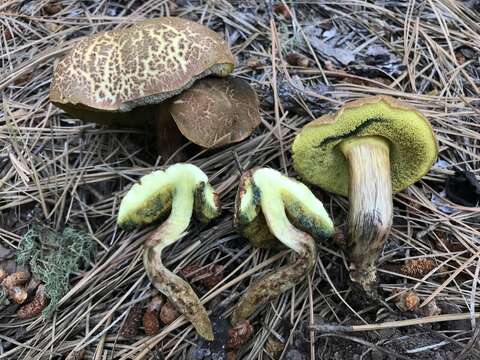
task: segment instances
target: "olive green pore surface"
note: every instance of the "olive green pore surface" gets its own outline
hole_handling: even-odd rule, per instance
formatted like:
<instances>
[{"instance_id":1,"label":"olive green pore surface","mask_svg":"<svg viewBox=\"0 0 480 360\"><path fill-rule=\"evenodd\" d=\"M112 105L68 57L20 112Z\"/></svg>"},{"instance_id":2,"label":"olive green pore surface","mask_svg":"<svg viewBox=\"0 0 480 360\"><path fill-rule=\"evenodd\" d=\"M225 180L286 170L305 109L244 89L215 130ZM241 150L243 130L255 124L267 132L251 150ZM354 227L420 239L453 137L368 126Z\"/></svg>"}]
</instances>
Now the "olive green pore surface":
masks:
<instances>
[{"instance_id":1,"label":"olive green pore surface","mask_svg":"<svg viewBox=\"0 0 480 360\"><path fill-rule=\"evenodd\" d=\"M427 173L437 157L438 149L434 134L431 126L427 119L419 112L406 106L391 98L385 97L372 97L349 103L334 115L325 116L314 121L303 128L294 141L292 150L293 154L294 168L305 181L318 186L327 191L348 197L348 182L349 174L348 163L338 146L342 140L351 137L380 136L388 142L390 149L390 156L393 192L397 192L406 188Z\"/></svg>"},{"instance_id":2,"label":"olive green pore surface","mask_svg":"<svg viewBox=\"0 0 480 360\"><path fill-rule=\"evenodd\" d=\"M219 216L221 211L221 207L220 202L218 196L214 191L211 185L205 182L201 182L197 187L195 191L194 198L194 207L193 211L196 218L203 223L207 223L213 219Z\"/></svg>"},{"instance_id":3,"label":"olive green pore surface","mask_svg":"<svg viewBox=\"0 0 480 360\"><path fill-rule=\"evenodd\" d=\"M247 172L241 177L235 202L234 225L242 236L248 239L251 244L255 247L262 248L275 248L283 246L269 230L268 225L264 216L261 212L260 197L260 189L253 183L252 174L255 169Z\"/></svg>"},{"instance_id":4,"label":"olive green pore surface","mask_svg":"<svg viewBox=\"0 0 480 360\"><path fill-rule=\"evenodd\" d=\"M131 189L126 194L121 203L118 216L117 223L119 227L130 231L141 225L147 224L166 217L170 211L172 205L173 185L168 183L166 176L164 171L158 170L142 177L139 183L133 185Z\"/></svg>"}]
</instances>

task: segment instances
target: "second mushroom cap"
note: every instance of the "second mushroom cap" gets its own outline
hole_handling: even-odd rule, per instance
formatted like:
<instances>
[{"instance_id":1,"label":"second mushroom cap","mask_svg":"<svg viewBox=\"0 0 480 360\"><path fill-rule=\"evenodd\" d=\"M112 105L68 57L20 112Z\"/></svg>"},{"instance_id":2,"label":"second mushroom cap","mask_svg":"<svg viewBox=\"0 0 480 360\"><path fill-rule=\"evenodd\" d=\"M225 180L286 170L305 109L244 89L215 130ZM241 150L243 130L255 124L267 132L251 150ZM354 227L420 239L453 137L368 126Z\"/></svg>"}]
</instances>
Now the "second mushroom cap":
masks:
<instances>
[{"instance_id":1,"label":"second mushroom cap","mask_svg":"<svg viewBox=\"0 0 480 360\"><path fill-rule=\"evenodd\" d=\"M259 102L255 92L246 81L238 78L226 77L228 78L207 78L197 82L190 88L175 98L170 107L170 111L181 133L192 142L206 148L217 147L245 139L260 123Z\"/></svg>"}]
</instances>

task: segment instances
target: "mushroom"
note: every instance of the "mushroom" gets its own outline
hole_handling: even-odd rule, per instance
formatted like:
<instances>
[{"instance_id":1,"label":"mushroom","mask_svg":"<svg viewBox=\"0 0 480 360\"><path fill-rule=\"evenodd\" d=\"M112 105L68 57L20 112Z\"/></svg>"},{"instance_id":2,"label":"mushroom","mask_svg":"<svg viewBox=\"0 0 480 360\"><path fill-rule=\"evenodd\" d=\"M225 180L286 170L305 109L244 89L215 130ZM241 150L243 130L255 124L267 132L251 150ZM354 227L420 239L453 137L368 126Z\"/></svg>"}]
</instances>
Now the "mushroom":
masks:
<instances>
[{"instance_id":1,"label":"mushroom","mask_svg":"<svg viewBox=\"0 0 480 360\"><path fill-rule=\"evenodd\" d=\"M164 158L170 156L185 140L171 117L169 110L171 99L193 85L196 81L209 75L224 77L231 73L234 67L234 58L228 46L218 34L203 25L177 17L163 17L141 22L129 28L101 33L80 41L56 66L50 92L50 99L54 104L80 119L107 125L126 125L132 127L154 127L157 137L157 149ZM247 136L260 122L258 111L258 101L249 85L239 80L208 79L206 88L215 89L208 100L204 90L200 90L201 98L200 103L220 102L226 101L226 105L216 104L216 111L224 111L237 102L243 104L248 101L252 117L244 126L242 122L235 123L232 128L223 124L233 119L231 115L213 114L206 119L179 116L182 132L193 142L201 145L207 143L198 134L198 128L218 128L214 133L223 140L222 144ZM182 107L175 105L176 113L183 112ZM203 107L203 113L207 112L209 107ZM244 116L237 119L244 121Z\"/></svg>"},{"instance_id":2,"label":"mushroom","mask_svg":"<svg viewBox=\"0 0 480 360\"><path fill-rule=\"evenodd\" d=\"M181 238L188 227L193 213L198 220L206 223L220 214L220 207L218 197L209 183L206 175L197 167L191 164L179 163L169 167L164 171L156 171L141 178L139 184L133 185L121 202L117 222L119 227L128 230L159 220L166 219L149 237L145 244L143 257L145 269L153 285L172 302L175 307L192 323L199 335L209 340L213 339L212 327L207 313L191 286L181 278L170 271L163 265L161 257L163 249L177 241Z\"/></svg>"},{"instance_id":3,"label":"mushroom","mask_svg":"<svg viewBox=\"0 0 480 360\"><path fill-rule=\"evenodd\" d=\"M348 219L347 250L350 263L352 280L358 283L371 296L375 296L376 270L376 263L385 241L389 235L392 223L393 209L392 192L398 192L406 188L426 174L434 162L438 152L436 140L430 123L420 112L395 99L385 96L376 96L361 99L348 103L335 114L323 116L306 125L297 136L293 144L293 157L294 167L300 176L309 183L319 186L327 191L349 197L350 207Z\"/></svg>"},{"instance_id":4,"label":"mushroom","mask_svg":"<svg viewBox=\"0 0 480 360\"><path fill-rule=\"evenodd\" d=\"M209 78L196 82L192 87L173 99L170 111L181 133L192 142L206 148L218 147L245 139L259 124L261 120L259 112L259 102L256 94L246 81L238 78L226 77L228 78Z\"/></svg>"},{"instance_id":5,"label":"mushroom","mask_svg":"<svg viewBox=\"0 0 480 360\"><path fill-rule=\"evenodd\" d=\"M258 280L247 289L232 315L232 325L248 318L258 306L269 302L285 291L291 288L304 278L314 265L316 257L315 239L322 239L330 237L334 231L333 222L329 217L322 204L305 185L283 175L278 171L268 168L256 168L247 172L242 176L236 198L235 207L234 222L240 233L248 239L254 246L262 248L271 247L280 243L293 250L298 255L294 262Z\"/></svg>"}]
</instances>

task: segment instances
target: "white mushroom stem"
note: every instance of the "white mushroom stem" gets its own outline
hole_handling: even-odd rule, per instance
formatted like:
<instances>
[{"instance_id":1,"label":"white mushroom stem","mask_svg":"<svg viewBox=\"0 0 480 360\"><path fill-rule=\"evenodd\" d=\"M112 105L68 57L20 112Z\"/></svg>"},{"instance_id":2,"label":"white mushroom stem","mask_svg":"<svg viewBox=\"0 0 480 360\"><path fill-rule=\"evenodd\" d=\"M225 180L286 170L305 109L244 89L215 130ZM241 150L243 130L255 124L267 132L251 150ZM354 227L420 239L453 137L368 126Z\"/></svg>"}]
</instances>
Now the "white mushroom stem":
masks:
<instances>
[{"instance_id":1,"label":"white mushroom stem","mask_svg":"<svg viewBox=\"0 0 480 360\"><path fill-rule=\"evenodd\" d=\"M379 137L359 137L343 141L339 146L349 163L349 197L350 205L348 225L348 249L352 270L351 274L352 280L358 283L369 293L373 294L376 281L376 263L385 241L389 235L392 223L393 210L392 197L392 188L390 170L389 145L386 141Z\"/></svg>"}]
</instances>

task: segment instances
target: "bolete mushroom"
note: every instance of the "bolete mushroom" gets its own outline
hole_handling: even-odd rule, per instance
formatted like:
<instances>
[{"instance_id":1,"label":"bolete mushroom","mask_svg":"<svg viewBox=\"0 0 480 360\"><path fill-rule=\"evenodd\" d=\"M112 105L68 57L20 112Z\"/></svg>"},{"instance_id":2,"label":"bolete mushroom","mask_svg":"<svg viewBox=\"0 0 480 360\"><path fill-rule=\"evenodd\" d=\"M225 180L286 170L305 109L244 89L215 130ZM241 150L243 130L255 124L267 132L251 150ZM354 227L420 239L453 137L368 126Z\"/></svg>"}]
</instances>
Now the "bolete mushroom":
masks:
<instances>
[{"instance_id":1,"label":"bolete mushroom","mask_svg":"<svg viewBox=\"0 0 480 360\"><path fill-rule=\"evenodd\" d=\"M80 119L108 125L124 125L132 127L154 127L157 138L157 148L163 157L168 157L185 141L170 114L170 99L192 86L196 81L209 75L224 77L231 73L234 67L234 58L226 42L216 33L203 25L177 17L163 17L156 19L144 21L125 29L109 31L86 38L78 43L56 66L50 92L50 99L54 104ZM260 122L255 94L248 84L239 80L212 79L205 80L208 84L193 93L200 93L202 100L192 102L194 109L203 108L203 114L208 113L211 102L215 105L213 114L205 119L188 115L188 110L175 105L175 114L186 113L186 117L176 115L183 134L194 143L203 145L211 142L210 136L205 141L199 134L207 135L205 131L197 132L203 128L216 130L207 134L215 134L221 139L220 144L236 141L248 135ZM248 102L252 118L244 124L245 117L239 116L236 122L226 126L224 122L232 121L231 110L239 108L233 104L239 103L243 105ZM228 109L231 113L214 113ZM206 94L205 89L212 89L211 94ZM189 92L188 99L193 98Z\"/></svg>"},{"instance_id":2,"label":"bolete mushroom","mask_svg":"<svg viewBox=\"0 0 480 360\"><path fill-rule=\"evenodd\" d=\"M236 198L235 207L234 222L240 233L248 239L255 247L270 247L281 243L295 252L297 256L294 262L260 279L250 286L242 297L232 316L232 325L249 317L259 305L265 304L272 300L283 292L291 288L304 278L314 265L316 257L315 239L322 239L330 237L334 231L333 223L321 203L304 184L287 177L275 170L268 168L256 168L247 172L242 176Z\"/></svg>"},{"instance_id":3,"label":"bolete mushroom","mask_svg":"<svg viewBox=\"0 0 480 360\"><path fill-rule=\"evenodd\" d=\"M81 116L83 109L99 113L94 121L102 121L101 116L108 112L127 112L138 106L159 103L179 93L192 85L194 81L208 75L227 76L234 69L234 59L228 46L218 34L203 25L177 17L163 17L144 21L127 28L105 32L84 39L75 45L72 49L58 64L55 70L50 92L50 100L56 105Z\"/></svg>"},{"instance_id":4,"label":"bolete mushroom","mask_svg":"<svg viewBox=\"0 0 480 360\"><path fill-rule=\"evenodd\" d=\"M190 88L174 98L170 107L170 111L181 133L192 142L205 148L218 147L245 139L260 123L259 102L255 92L246 81L238 78L227 77L225 78L207 78L197 82Z\"/></svg>"},{"instance_id":5,"label":"bolete mushroom","mask_svg":"<svg viewBox=\"0 0 480 360\"><path fill-rule=\"evenodd\" d=\"M389 235L392 223L393 211L392 192L397 192L406 188L426 174L436 159L438 150L436 140L430 123L420 112L395 99L385 96L376 96L362 99L348 103L335 114L323 116L306 125L297 136L293 144L293 156L294 168L303 179L330 192L349 197L350 207L348 221L347 247L351 270L351 278L372 296L375 294L376 272L376 263L385 241Z\"/></svg>"},{"instance_id":6,"label":"bolete mushroom","mask_svg":"<svg viewBox=\"0 0 480 360\"><path fill-rule=\"evenodd\" d=\"M169 167L164 171L156 171L141 178L139 183L132 186L121 202L117 222L119 227L128 230L159 220L165 220L149 237L145 244L143 258L146 271L153 285L170 300L175 307L192 323L199 335L209 340L213 339L212 327L207 313L191 286L181 278L170 271L163 265L161 257L163 249L180 239L188 227L193 213L201 222L207 222L220 214L220 206L218 197L209 183L206 175L197 167L191 164L179 163Z\"/></svg>"}]
</instances>

